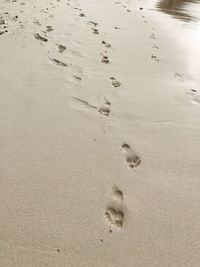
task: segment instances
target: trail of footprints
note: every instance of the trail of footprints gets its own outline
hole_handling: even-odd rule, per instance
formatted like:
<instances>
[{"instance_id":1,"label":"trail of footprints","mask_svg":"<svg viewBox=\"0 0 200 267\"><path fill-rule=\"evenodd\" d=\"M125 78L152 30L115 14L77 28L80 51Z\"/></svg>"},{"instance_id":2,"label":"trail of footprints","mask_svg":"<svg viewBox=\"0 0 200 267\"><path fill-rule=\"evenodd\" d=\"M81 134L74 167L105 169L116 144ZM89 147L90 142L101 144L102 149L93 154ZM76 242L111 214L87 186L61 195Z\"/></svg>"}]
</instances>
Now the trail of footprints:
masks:
<instances>
[{"instance_id":1,"label":"trail of footprints","mask_svg":"<svg viewBox=\"0 0 200 267\"><path fill-rule=\"evenodd\" d=\"M123 203L124 199L123 192L119 188L115 187L113 190L111 198L105 212L105 217L110 226L118 229L122 229L124 222L124 205ZM72 97L73 101L74 101L85 108L92 110L106 117L110 116L111 108L111 102L105 98L99 106L94 105L90 103L86 100L76 97ZM138 167L141 163L141 159L139 157L128 144L124 143L121 146L121 151L124 155L125 161L131 169ZM37 29L34 34L34 38L43 44L48 43L49 39L48 34L55 30L51 25L47 25L44 31L38 31L38 27L41 27L41 23L36 19L34 17L33 23ZM102 39L101 43L104 49L104 52L100 53L101 57L101 63L106 64L110 64L110 58L108 55L109 49L112 48L111 44ZM68 67L68 64L61 60L56 58L48 57L51 63L59 67ZM98 29L98 23L91 20L90 19L87 23L90 27L94 35L99 35L100 33ZM123 84L114 77L112 76L108 78L111 84L114 88L118 88ZM58 54L63 54L68 48L63 44L55 44ZM5 20L0 15L0 27L4 29L4 31L0 31L0 35L7 31L6 26ZM78 16L83 19L86 18L84 11L80 8L76 6L72 8L80 12ZM48 14L50 8L47 8L40 11L41 13ZM75 74L74 77L77 81L81 81L83 79ZM52 2L48 3L54 8L58 8ZM47 19L52 19L54 15L50 14ZM131 10L124 6L127 12L131 13ZM67 5L70 6L70 0L68 0ZM120 27L114 27L117 31ZM153 55L152 59L157 60ZM155 39L152 34L151 39ZM116 2L117 5L122 2ZM18 19L17 17L14 19Z\"/></svg>"}]
</instances>

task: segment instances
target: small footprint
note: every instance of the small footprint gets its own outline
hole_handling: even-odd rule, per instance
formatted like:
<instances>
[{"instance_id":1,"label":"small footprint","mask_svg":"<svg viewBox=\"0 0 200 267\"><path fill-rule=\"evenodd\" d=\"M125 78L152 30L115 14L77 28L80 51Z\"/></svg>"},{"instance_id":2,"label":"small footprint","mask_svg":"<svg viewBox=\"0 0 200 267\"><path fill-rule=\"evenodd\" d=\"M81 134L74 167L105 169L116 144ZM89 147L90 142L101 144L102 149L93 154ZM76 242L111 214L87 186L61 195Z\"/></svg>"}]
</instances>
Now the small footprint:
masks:
<instances>
[{"instance_id":1,"label":"small footprint","mask_svg":"<svg viewBox=\"0 0 200 267\"><path fill-rule=\"evenodd\" d=\"M50 59L52 62L53 63L59 66L63 67L67 67L67 64L59 60L55 59Z\"/></svg>"},{"instance_id":2,"label":"small footprint","mask_svg":"<svg viewBox=\"0 0 200 267\"><path fill-rule=\"evenodd\" d=\"M72 76L77 80L75 81L81 81L83 79L79 76L75 75Z\"/></svg>"},{"instance_id":3,"label":"small footprint","mask_svg":"<svg viewBox=\"0 0 200 267\"><path fill-rule=\"evenodd\" d=\"M139 157L134 153L132 149L128 144L124 143L125 144L122 144L121 148L123 153L125 154L126 160L130 168L134 168L139 166L141 163L141 161Z\"/></svg>"},{"instance_id":4,"label":"small footprint","mask_svg":"<svg viewBox=\"0 0 200 267\"><path fill-rule=\"evenodd\" d=\"M107 64L109 63L109 60L108 56L106 56L102 54L101 53L102 57L101 62Z\"/></svg>"},{"instance_id":5,"label":"small footprint","mask_svg":"<svg viewBox=\"0 0 200 267\"><path fill-rule=\"evenodd\" d=\"M35 39L45 42L49 41L48 40L47 38L43 37L38 33L36 33L35 35L34 33Z\"/></svg>"},{"instance_id":6,"label":"small footprint","mask_svg":"<svg viewBox=\"0 0 200 267\"><path fill-rule=\"evenodd\" d=\"M154 49L158 49L160 48L156 45L153 45L152 48Z\"/></svg>"},{"instance_id":7,"label":"small footprint","mask_svg":"<svg viewBox=\"0 0 200 267\"><path fill-rule=\"evenodd\" d=\"M47 28L46 32L50 32L53 31L53 27L51 26L46 26L46 30Z\"/></svg>"},{"instance_id":8,"label":"small footprint","mask_svg":"<svg viewBox=\"0 0 200 267\"><path fill-rule=\"evenodd\" d=\"M93 25L95 27L99 24L93 21L88 22Z\"/></svg>"},{"instance_id":9,"label":"small footprint","mask_svg":"<svg viewBox=\"0 0 200 267\"><path fill-rule=\"evenodd\" d=\"M59 45L61 44L57 45L58 49L59 54L60 53L63 53L66 49L67 48L63 45Z\"/></svg>"},{"instance_id":10,"label":"small footprint","mask_svg":"<svg viewBox=\"0 0 200 267\"><path fill-rule=\"evenodd\" d=\"M200 102L200 96L197 91L198 90L192 89L189 90L192 92L188 93L186 93L190 95L191 103L195 104L194 105L198 104L199 106Z\"/></svg>"},{"instance_id":11,"label":"small footprint","mask_svg":"<svg viewBox=\"0 0 200 267\"><path fill-rule=\"evenodd\" d=\"M184 81L184 80L181 74L180 74L176 72L174 72L173 75L174 77L182 82Z\"/></svg>"},{"instance_id":12,"label":"small footprint","mask_svg":"<svg viewBox=\"0 0 200 267\"><path fill-rule=\"evenodd\" d=\"M104 41L102 41L102 45L103 43L106 48L111 48L111 45L107 43Z\"/></svg>"},{"instance_id":13,"label":"small footprint","mask_svg":"<svg viewBox=\"0 0 200 267\"><path fill-rule=\"evenodd\" d=\"M97 29L93 28L92 29L94 34L99 34L99 31Z\"/></svg>"},{"instance_id":14,"label":"small footprint","mask_svg":"<svg viewBox=\"0 0 200 267\"><path fill-rule=\"evenodd\" d=\"M122 228L123 226L124 216L123 207L123 194L121 190L117 188L114 188L112 196L105 213L105 216L108 221L111 225L116 227L118 228Z\"/></svg>"},{"instance_id":15,"label":"small footprint","mask_svg":"<svg viewBox=\"0 0 200 267\"><path fill-rule=\"evenodd\" d=\"M117 87L122 86L120 85L122 84L113 77L108 78L112 81L112 85L115 87Z\"/></svg>"},{"instance_id":16,"label":"small footprint","mask_svg":"<svg viewBox=\"0 0 200 267\"><path fill-rule=\"evenodd\" d=\"M152 33L149 38L152 39L156 39L155 35L156 34Z\"/></svg>"},{"instance_id":17,"label":"small footprint","mask_svg":"<svg viewBox=\"0 0 200 267\"><path fill-rule=\"evenodd\" d=\"M157 56L153 54L151 55L151 59L157 62L160 62L159 58Z\"/></svg>"}]
</instances>

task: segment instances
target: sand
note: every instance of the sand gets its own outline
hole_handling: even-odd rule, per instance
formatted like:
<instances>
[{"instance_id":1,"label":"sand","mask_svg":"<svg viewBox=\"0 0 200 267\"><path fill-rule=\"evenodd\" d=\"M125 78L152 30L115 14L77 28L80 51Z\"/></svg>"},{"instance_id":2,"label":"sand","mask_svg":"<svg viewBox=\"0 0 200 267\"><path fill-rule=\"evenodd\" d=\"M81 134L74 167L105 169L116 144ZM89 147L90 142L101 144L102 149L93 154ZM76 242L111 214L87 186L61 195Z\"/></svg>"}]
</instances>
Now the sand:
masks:
<instances>
[{"instance_id":1,"label":"sand","mask_svg":"<svg viewBox=\"0 0 200 267\"><path fill-rule=\"evenodd\" d=\"M199 178L200 140L200 98L187 68L182 46L168 35L164 21L159 23L157 19L140 9L140 2L94 0L90 1L82 0L28 0L9 1L1 2L0 25L0 69L0 138L1 144L0 183L0 267L60 267L64 266L89 267L97 266L108 267L148 267L185 266L200 267L200 182Z\"/></svg>"}]
</instances>

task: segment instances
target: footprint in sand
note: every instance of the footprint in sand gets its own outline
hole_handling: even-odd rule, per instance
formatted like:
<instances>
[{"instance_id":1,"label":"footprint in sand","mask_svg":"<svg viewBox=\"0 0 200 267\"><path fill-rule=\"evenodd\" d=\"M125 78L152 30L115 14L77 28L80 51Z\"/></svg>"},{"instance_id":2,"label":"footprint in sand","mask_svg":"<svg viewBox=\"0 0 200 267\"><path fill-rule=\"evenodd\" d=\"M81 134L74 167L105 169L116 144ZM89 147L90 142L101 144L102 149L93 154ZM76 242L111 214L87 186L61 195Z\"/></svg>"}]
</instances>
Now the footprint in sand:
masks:
<instances>
[{"instance_id":1,"label":"footprint in sand","mask_svg":"<svg viewBox=\"0 0 200 267\"><path fill-rule=\"evenodd\" d=\"M200 97L199 99L197 98L193 98L191 101L195 106L196 104L200 105Z\"/></svg>"},{"instance_id":2,"label":"footprint in sand","mask_svg":"<svg viewBox=\"0 0 200 267\"><path fill-rule=\"evenodd\" d=\"M43 37L38 33L36 33L35 35L34 33L35 39L45 42L49 41L48 40L47 38Z\"/></svg>"},{"instance_id":3,"label":"footprint in sand","mask_svg":"<svg viewBox=\"0 0 200 267\"><path fill-rule=\"evenodd\" d=\"M106 218L110 225L118 228L122 228L123 226L124 217L123 206L123 194L121 190L117 188L114 188L111 199L106 210L105 215Z\"/></svg>"},{"instance_id":4,"label":"footprint in sand","mask_svg":"<svg viewBox=\"0 0 200 267\"><path fill-rule=\"evenodd\" d=\"M191 103L193 103L194 105L198 105L196 104L200 105L200 96L197 91L198 90L192 89L190 89L190 93L186 93L190 95Z\"/></svg>"},{"instance_id":5,"label":"footprint in sand","mask_svg":"<svg viewBox=\"0 0 200 267\"><path fill-rule=\"evenodd\" d=\"M112 84L115 88L121 86L121 85L122 84L113 77L108 78L112 81Z\"/></svg>"},{"instance_id":6,"label":"footprint in sand","mask_svg":"<svg viewBox=\"0 0 200 267\"><path fill-rule=\"evenodd\" d=\"M104 41L102 41L102 45L103 43L106 48L111 48L111 45Z\"/></svg>"},{"instance_id":7,"label":"footprint in sand","mask_svg":"<svg viewBox=\"0 0 200 267\"><path fill-rule=\"evenodd\" d=\"M109 63L109 59L108 56L106 56L101 53L102 57L101 62L107 64Z\"/></svg>"},{"instance_id":8,"label":"footprint in sand","mask_svg":"<svg viewBox=\"0 0 200 267\"><path fill-rule=\"evenodd\" d=\"M60 45L57 44L58 52L61 53L62 53L66 50L66 46L62 45L58 44Z\"/></svg>"},{"instance_id":9,"label":"footprint in sand","mask_svg":"<svg viewBox=\"0 0 200 267\"><path fill-rule=\"evenodd\" d=\"M99 31L97 29L93 28L92 29L94 34L99 34Z\"/></svg>"},{"instance_id":10,"label":"footprint in sand","mask_svg":"<svg viewBox=\"0 0 200 267\"><path fill-rule=\"evenodd\" d=\"M93 25L94 27L98 26L98 23L97 23L93 21L89 21L89 23Z\"/></svg>"},{"instance_id":11,"label":"footprint in sand","mask_svg":"<svg viewBox=\"0 0 200 267\"><path fill-rule=\"evenodd\" d=\"M102 115L109 116L110 112L110 108L111 104L107 99L104 99L104 103L99 109L98 107L98 112L102 114Z\"/></svg>"},{"instance_id":12,"label":"footprint in sand","mask_svg":"<svg viewBox=\"0 0 200 267\"><path fill-rule=\"evenodd\" d=\"M75 75L72 76L74 77L76 81L81 81L83 79L79 76Z\"/></svg>"},{"instance_id":13,"label":"footprint in sand","mask_svg":"<svg viewBox=\"0 0 200 267\"><path fill-rule=\"evenodd\" d=\"M160 48L156 45L153 45L152 48L154 49L158 49Z\"/></svg>"},{"instance_id":14,"label":"footprint in sand","mask_svg":"<svg viewBox=\"0 0 200 267\"><path fill-rule=\"evenodd\" d=\"M83 13L80 13L79 16L81 17L85 17L87 16Z\"/></svg>"},{"instance_id":15,"label":"footprint in sand","mask_svg":"<svg viewBox=\"0 0 200 267\"><path fill-rule=\"evenodd\" d=\"M53 27L51 26L46 26L46 32L50 32L53 31Z\"/></svg>"},{"instance_id":16,"label":"footprint in sand","mask_svg":"<svg viewBox=\"0 0 200 267\"><path fill-rule=\"evenodd\" d=\"M55 59L50 59L52 63L57 65L61 67L67 67L67 64L59 60Z\"/></svg>"},{"instance_id":17,"label":"footprint in sand","mask_svg":"<svg viewBox=\"0 0 200 267\"><path fill-rule=\"evenodd\" d=\"M160 62L159 58L157 56L153 54L151 55L151 59L157 62Z\"/></svg>"},{"instance_id":18,"label":"footprint in sand","mask_svg":"<svg viewBox=\"0 0 200 267\"><path fill-rule=\"evenodd\" d=\"M174 72L173 75L174 77L182 82L184 81L184 80L181 74L180 74L176 72Z\"/></svg>"},{"instance_id":19,"label":"footprint in sand","mask_svg":"<svg viewBox=\"0 0 200 267\"><path fill-rule=\"evenodd\" d=\"M151 39L156 39L155 34L153 33L148 37Z\"/></svg>"},{"instance_id":20,"label":"footprint in sand","mask_svg":"<svg viewBox=\"0 0 200 267\"><path fill-rule=\"evenodd\" d=\"M72 99L81 104L84 105L85 108L89 108L95 110L101 114L105 116L109 116L110 112L111 103L105 98L104 99L104 103L99 107L96 106L91 104L87 101L79 98L77 97L72 97Z\"/></svg>"},{"instance_id":21,"label":"footprint in sand","mask_svg":"<svg viewBox=\"0 0 200 267\"><path fill-rule=\"evenodd\" d=\"M128 144L124 143L121 147L122 151L125 155L126 160L130 168L134 168L138 167L141 163L141 161L139 157L137 155Z\"/></svg>"}]
</instances>

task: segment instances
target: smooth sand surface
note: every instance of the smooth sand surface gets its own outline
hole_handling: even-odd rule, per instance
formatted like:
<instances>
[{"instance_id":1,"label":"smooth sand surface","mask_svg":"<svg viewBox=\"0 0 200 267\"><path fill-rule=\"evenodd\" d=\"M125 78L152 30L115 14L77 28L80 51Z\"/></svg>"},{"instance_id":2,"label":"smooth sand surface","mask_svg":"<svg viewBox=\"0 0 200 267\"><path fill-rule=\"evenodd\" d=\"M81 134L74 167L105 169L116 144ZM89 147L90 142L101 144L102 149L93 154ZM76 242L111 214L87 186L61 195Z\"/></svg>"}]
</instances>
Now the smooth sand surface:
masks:
<instances>
[{"instance_id":1,"label":"smooth sand surface","mask_svg":"<svg viewBox=\"0 0 200 267\"><path fill-rule=\"evenodd\" d=\"M199 177L200 141L200 98L192 79L189 75L185 58L181 56L184 49L162 29L167 28L164 22L156 23L156 18L146 15L139 2L96 0L27 0L1 1L0 26L0 138L1 144L0 185L0 267L60 267L64 266L87 267L101 266L106 267L200 267L200 181Z\"/></svg>"}]
</instances>

